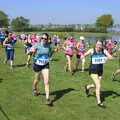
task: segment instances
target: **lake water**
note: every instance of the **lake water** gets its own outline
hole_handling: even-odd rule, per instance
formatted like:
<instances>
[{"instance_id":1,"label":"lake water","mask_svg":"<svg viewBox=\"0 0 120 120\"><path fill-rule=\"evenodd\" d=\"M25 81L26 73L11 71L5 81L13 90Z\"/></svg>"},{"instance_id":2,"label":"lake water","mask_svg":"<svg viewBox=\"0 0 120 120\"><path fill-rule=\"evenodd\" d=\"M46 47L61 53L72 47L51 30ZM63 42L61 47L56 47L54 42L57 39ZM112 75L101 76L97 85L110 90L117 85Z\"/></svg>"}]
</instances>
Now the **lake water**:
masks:
<instances>
[{"instance_id":1,"label":"lake water","mask_svg":"<svg viewBox=\"0 0 120 120\"><path fill-rule=\"evenodd\" d=\"M110 39L114 41L118 41L116 42L120 43L120 36L105 36L95 37L85 36L85 41L88 42L93 42L99 39L101 39L105 40ZM79 40L79 37L75 38L78 40Z\"/></svg>"}]
</instances>

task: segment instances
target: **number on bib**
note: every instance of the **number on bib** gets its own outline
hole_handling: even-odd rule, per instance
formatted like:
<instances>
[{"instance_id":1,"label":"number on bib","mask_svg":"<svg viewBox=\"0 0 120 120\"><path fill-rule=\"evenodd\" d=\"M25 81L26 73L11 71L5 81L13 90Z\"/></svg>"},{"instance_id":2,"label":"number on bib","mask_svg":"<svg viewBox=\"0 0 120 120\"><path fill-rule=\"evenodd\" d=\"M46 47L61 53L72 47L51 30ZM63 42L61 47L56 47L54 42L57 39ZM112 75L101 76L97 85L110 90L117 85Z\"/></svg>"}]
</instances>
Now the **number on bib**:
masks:
<instances>
[{"instance_id":1,"label":"number on bib","mask_svg":"<svg viewBox=\"0 0 120 120\"><path fill-rule=\"evenodd\" d=\"M40 56L36 58L36 60L35 64L40 65L42 66L47 64L49 61L49 56Z\"/></svg>"},{"instance_id":2,"label":"number on bib","mask_svg":"<svg viewBox=\"0 0 120 120\"><path fill-rule=\"evenodd\" d=\"M103 58L105 58L105 55L103 54L99 54L101 55L93 55L92 58L92 64L103 64L107 61Z\"/></svg>"}]
</instances>

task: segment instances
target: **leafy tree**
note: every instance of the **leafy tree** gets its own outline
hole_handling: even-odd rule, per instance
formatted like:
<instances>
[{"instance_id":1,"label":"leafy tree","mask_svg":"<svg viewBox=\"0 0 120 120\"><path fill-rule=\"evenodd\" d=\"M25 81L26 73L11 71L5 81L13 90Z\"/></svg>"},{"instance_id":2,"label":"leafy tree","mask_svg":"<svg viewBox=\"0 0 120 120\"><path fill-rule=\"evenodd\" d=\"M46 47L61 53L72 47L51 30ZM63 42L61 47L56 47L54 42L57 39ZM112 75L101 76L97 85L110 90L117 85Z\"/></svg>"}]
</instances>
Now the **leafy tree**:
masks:
<instances>
[{"instance_id":1,"label":"leafy tree","mask_svg":"<svg viewBox=\"0 0 120 120\"><path fill-rule=\"evenodd\" d=\"M24 31L28 30L29 26L29 19L23 18L25 17L19 16L21 17L16 17L16 18L12 20L11 25L12 30L20 32L20 31Z\"/></svg>"},{"instance_id":2,"label":"leafy tree","mask_svg":"<svg viewBox=\"0 0 120 120\"><path fill-rule=\"evenodd\" d=\"M8 27L9 23L8 15L2 11L0 11L0 27Z\"/></svg>"},{"instance_id":3,"label":"leafy tree","mask_svg":"<svg viewBox=\"0 0 120 120\"><path fill-rule=\"evenodd\" d=\"M112 17L113 16L109 14L105 14L97 18L96 22L96 26L101 27L109 27L113 26L114 21Z\"/></svg>"}]
</instances>

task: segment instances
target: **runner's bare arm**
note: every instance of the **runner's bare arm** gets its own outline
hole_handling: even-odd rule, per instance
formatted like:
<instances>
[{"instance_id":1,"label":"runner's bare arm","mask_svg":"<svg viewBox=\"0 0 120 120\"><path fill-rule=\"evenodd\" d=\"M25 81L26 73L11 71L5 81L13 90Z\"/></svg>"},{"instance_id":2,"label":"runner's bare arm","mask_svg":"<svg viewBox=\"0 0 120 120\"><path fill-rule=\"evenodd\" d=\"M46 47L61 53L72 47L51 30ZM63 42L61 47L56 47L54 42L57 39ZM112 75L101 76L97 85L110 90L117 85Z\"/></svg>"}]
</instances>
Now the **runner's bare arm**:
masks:
<instances>
[{"instance_id":1,"label":"runner's bare arm","mask_svg":"<svg viewBox=\"0 0 120 120\"><path fill-rule=\"evenodd\" d=\"M79 41L76 45L76 49L78 49L80 44Z\"/></svg>"},{"instance_id":2,"label":"runner's bare arm","mask_svg":"<svg viewBox=\"0 0 120 120\"><path fill-rule=\"evenodd\" d=\"M89 49L86 53L85 51L84 57L88 55L93 53L93 48Z\"/></svg>"},{"instance_id":3,"label":"runner's bare arm","mask_svg":"<svg viewBox=\"0 0 120 120\"><path fill-rule=\"evenodd\" d=\"M65 50L66 42L64 42L63 45L63 50Z\"/></svg>"},{"instance_id":4,"label":"runner's bare arm","mask_svg":"<svg viewBox=\"0 0 120 120\"><path fill-rule=\"evenodd\" d=\"M104 53L106 55L105 59L108 60L112 60L113 58L111 54L110 56L110 54L105 48Z\"/></svg>"},{"instance_id":5,"label":"runner's bare arm","mask_svg":"<svg viewBox=\"0 0 120 120\"><path fill-rule=\"evenodd\" d=\"M10 46L10 44L5 43L9 40L8 39L7 37L3 42L3 45L6 46Z\"/></svg>"},{"instance_id":6,"label":"runner's bare arm","mask_svg":"<svg viewBox=\"0 0 120 120\"><path fill-rule=\"evenodd\" d=\"M36 47L34 46L32 46L28 52L27 50L27 54L32 53L34 53L36 51Z\"/></svg>"}]
</instances>

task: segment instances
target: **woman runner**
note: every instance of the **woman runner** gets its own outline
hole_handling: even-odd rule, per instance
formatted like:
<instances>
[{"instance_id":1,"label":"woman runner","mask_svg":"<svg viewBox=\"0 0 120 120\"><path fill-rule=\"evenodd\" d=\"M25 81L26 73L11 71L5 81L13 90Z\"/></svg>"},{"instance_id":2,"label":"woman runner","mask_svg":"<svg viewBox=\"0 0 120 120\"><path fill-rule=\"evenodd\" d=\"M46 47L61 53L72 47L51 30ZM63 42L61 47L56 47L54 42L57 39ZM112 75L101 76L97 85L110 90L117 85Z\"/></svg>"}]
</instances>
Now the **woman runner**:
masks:
<instances>
[{"instance_id":1,"label":"woman runner","mask_svg":"<svg viewBox=\"0 0 120 120\"><path fill-rule=\"evenodd\" d=\"M14 53L14 45L16 41L14 40L11 33L10 34L9 32L8 37L7 36L3 43L4 47L5 45L6 59L4 60L4 64L6 64L9 60L10 62L10 66L11 70L13 67Z\"/></svg>"},{"instance_id":2,"label":"woman runner","mask_svg":"<svg viewBox=\"0 0 120 120\"><path fill-rule=\"evenodd\" d=\"M84 72L85 60L85 58L81 56L84 56L85 49L85 45L84 38L85 40L84 36L82 36L80 37L80 41L78 41L76 45L77 53L76 58L77 56L76 69L78 69L79 64L81 58L82 64L82 72Z\"/></svg>"},{"instance_id":3,"label":"woman runner","mask_svg":"<svg viewBox=\"0 0 120 120\"><path fill-rule=\"evenodd\" d=\"M89 55L90 53L91 57L91 61L89 69L89 73L94 83L95 84L89 84L85 85L86 94L89 95L89 90L92 88L96 88L96 92L97 104L99 107L105 108L105 106L102 102L100 96L101 81L101 77L103 73L103 64L104 64L106 60L111 60L112 58L112 57L109 52L105 49L103 49L103 41L99 40L98 41L97 39L95 48L92 48L87 51L84 55L85 56Z\"/></svg>"},{"instance_id":4,"label":"woman runner","mask_svg":"<svg viewBox=\"0 0 120 120\"><path fill-rule=\"evenodd\" d=\"M72 72L72 62L71 64L72 60L73 54L73 49L75 46L74 39L71 35L71 37L68 37L64 43L63 46L64 51L65 50L66 61L67 59L66 64L66 72Z\"/></svg>"},{"instance_id":5,"label":"woman runner","mask_svg":"<svg viewBox=\"0 0 120 120\"><path fill-rule=\"evenodd\" d=\"M35 73L34 79L33 82L32 89L33 95L38 96L39 94L38 89L37 91L37 87L41 74L43 77L45 89L46 99L46 104L51 106L52 104L52 102L49 97L49 92L50 94L49 89L49 61L51 54L51 47L49 43L48 42L49 35L47 33L43 33L41 37L41 40L40 41L35 43L31 48L28 53L28 54L30 53L34 53L34 57L33 61L34 61L33 69Z\"/></svg>"}]
</instances>

